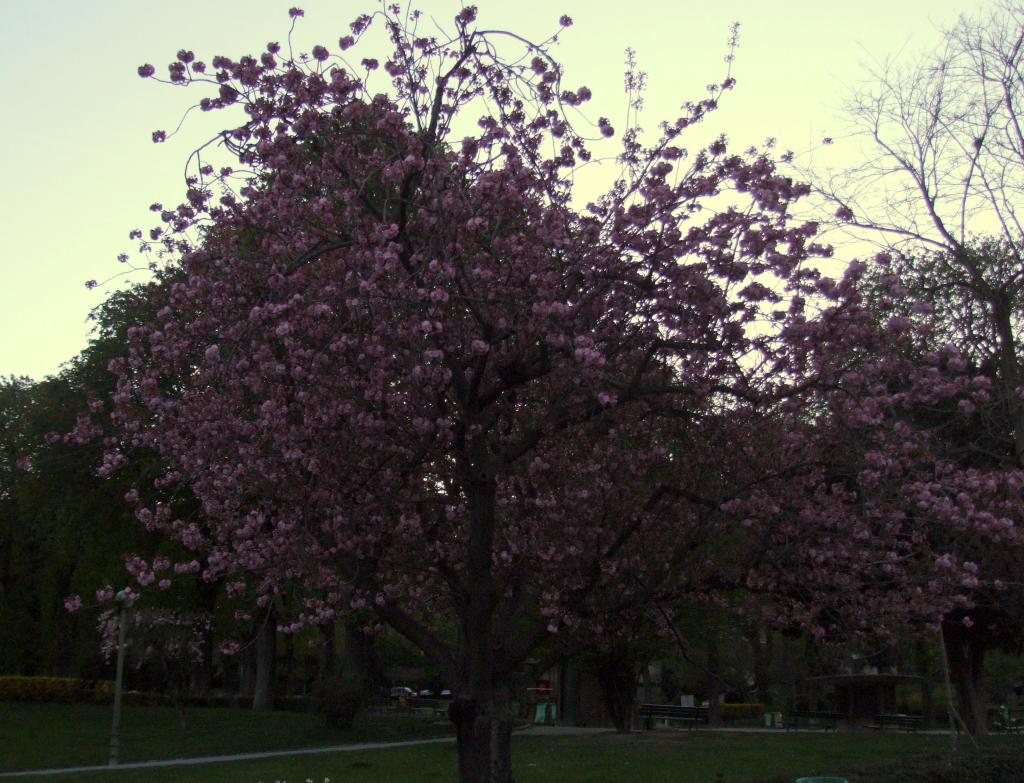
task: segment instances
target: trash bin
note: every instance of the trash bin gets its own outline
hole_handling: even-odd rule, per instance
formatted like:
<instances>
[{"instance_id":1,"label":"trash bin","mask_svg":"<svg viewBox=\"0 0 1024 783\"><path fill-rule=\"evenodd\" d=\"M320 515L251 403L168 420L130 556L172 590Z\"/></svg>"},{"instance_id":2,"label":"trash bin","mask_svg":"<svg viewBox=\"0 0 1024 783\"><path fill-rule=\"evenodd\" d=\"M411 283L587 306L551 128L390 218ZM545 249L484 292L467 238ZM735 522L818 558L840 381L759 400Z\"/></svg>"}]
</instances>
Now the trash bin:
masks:
<instances>
[{"instance_id":1,"label":"trash bin","mask_svg":"<svg viewBox=\"0 0 1024 783\"><path fill-rule=\"evenodd\" d=\"M552 701L541 702L536 705L534 719L534 723L539 724L553 724L557 718L557 710L556 703Z\"/></svg>"},{"instance_id":2,"label":"trash bin","mask_svg":"<svg viewBox=\"0 0 1024 783\"><path fill-rule=\"evenodd\" d=\"M783 715L781 711L776 711L772 713L773 717L773 726L777 728L783 727Z\"/></svg>"},{"instance_id":3,"label":"trash bin","mask_svg":"<svg viewBox=\"0 0 1024 783\"><path fill-rule=\"evenodd\" d=\"M765 712L763 715L763 723L764 727L769 728L773 727L773 714L769 712Z\"/></svg>"}]
</instances>

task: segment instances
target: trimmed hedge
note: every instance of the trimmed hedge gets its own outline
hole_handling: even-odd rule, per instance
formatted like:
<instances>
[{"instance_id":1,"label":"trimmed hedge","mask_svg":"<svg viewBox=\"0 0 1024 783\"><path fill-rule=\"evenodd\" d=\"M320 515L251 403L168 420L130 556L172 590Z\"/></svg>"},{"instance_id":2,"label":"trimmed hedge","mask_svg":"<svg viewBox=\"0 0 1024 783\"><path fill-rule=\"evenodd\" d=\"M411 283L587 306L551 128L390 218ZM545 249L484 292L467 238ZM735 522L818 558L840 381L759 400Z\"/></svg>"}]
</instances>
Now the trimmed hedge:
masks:
<instances>
[{"instance_id":1,"label":"trimmed hedge","mask_svg":"<svg viewBox=\"0 0 1024 783\"><path fill-rule=\"evenodd\" d=\"M31 702L113 704L115 682L108 680L90 680L77 678L8 676L0 676L0 701ZM174 693L134 691L124 691L123 704L130 706L173 706L176 702ZM247 704L247 700L221 695L200 696L189 694L185 696L185 705L191 707L232 707ZM312 708L310 697L279 697L275 703L276 710L306 712Z\"/></svg>"},{"instance_id":2,"label":"trimmed hedge","mask_svg":"<svg viewBox=\"0 0 1024 783\"><path fill-rule=\"evenodd\" d=\"M92 680L77 678L51 677L0 676L0 702L8 701L29 702L113 704L115 684L112 680ZM174 703L173 696L166 694L135 691L125 691L123 695L123 703L131 706L166 706Z\"/></svg>"},{"instance_id":3,"label":"trimmed hedge","mask_svg":"<svg viewBox=\"0 0 1024 783\"><path fill-rule=\"evenodd\" d=\"M83 702L101 704L111 703L114 695L114 682L103 680L88 680L77 678L1 676L0 681L0 701L79 703Z\"/></svg>"},{"instance_id":4,"label":"trimmed hedge","mask_svg":"<svg viewBox=\"0 0 1024 783\"><path fill-rule=\"evenodd\" d=\"M725 703L721 705L721 711L722 719L727 721L754 718L760 719L767 710L767 706L762 703Z\"/></svg>"}]
</instances>

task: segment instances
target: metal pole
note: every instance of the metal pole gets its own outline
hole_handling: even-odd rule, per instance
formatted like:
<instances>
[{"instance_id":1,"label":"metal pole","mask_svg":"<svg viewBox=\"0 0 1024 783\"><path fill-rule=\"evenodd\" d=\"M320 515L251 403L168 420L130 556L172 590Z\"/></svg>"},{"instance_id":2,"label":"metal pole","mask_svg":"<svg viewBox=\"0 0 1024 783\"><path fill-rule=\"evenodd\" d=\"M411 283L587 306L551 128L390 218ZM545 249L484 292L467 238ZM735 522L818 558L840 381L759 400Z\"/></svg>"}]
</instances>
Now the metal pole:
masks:
<instances>
[{"instance_id":1,"label":"metal pole","mask_svg":"<svg viewBox=\"0 0 1024 783\"><path fill-rule=\"evenodd\" d=\"M109 755L108 766L116 766L119 762L121 713L122 699L127 617L127 604L122 601L119 619L118 642L113 716L109 749Z\"/></svg>"}]
</instances>

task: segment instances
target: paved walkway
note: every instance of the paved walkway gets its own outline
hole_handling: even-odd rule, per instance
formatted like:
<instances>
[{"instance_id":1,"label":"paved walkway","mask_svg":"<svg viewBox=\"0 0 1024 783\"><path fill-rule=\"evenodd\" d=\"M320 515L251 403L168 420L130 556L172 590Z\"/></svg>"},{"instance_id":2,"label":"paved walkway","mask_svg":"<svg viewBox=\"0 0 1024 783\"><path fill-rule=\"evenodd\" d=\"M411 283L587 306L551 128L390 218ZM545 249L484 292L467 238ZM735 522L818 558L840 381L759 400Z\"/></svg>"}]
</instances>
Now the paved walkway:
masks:
<instances>
[{"instance_id":1,"label":"paved walkway","mask_svg":"<svg viewBox=\"0 0 1024 783\"><path fill-rule=\"evenodd\" d=\"M359 743L335 746L199 757L124 763L115 766L99 765L28 770L15 772L0 773L0 779L28 778L36 776L105 771L130 770L134 769L185 766L255 760L288 756L312 755L343 752L366 751L430 744L449 743L455 741L453 736L427 739L376 743ZM611 730L607 729L564 726L533 726L515 733L519 735L536 736L558 736L603 733Z\"/></svg>"}]
</instances>

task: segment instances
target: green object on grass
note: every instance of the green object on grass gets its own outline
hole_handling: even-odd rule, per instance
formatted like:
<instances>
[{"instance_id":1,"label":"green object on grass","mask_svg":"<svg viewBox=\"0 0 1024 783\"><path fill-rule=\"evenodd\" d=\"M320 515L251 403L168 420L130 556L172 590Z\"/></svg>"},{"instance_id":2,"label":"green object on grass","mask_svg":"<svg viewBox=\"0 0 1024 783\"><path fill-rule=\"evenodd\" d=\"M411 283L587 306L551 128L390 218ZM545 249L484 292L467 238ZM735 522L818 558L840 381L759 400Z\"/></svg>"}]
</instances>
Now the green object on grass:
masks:
<instances>
[{"instance_id":1,"label":"green object on grass","mask_svg":"<svg viewBox=\"0 0 1024 783\"><path fill-rule=\"evenodd\" d=\"M782 728L782 713L777 711L771 711L763 713L763 721L764 727L771 728Z\"/></svg>"},{"instance_id":2,"label":"green object on grass","mask_svg":"<svg viewBox=\"0 0 1024 783\"><path fill-rule=\"evenodd\" d=\"M534 723L545 724L552 724L557 718L555 702L550 701L538 703L535 710Z\"/></svg>"}]
</instances>

